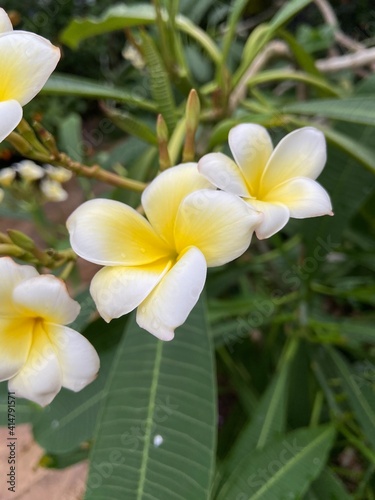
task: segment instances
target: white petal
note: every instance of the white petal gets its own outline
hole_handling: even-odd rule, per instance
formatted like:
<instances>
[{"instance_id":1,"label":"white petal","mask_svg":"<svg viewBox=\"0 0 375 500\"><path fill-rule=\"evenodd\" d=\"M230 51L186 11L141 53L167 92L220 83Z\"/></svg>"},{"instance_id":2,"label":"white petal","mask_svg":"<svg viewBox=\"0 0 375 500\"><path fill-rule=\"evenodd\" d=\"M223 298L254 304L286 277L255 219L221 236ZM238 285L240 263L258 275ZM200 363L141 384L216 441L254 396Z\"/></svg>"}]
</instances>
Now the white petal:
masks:
<instances>
[{"instance_id":1,"label":"white petal","mask_svg":"<svg viewBox=\"0 0 375 500\"><path fill-rule=\"evenodd\" d=\"M59 362L62 375L62 386L71 390L78 392L94 380L98 373L100 365L99 357L96 351L90 342L83 336L77 332L65 326L55 325L47 325L49 338L56 351Z\"/></svg>"},{"instance_id":2,"label":"white petal","mask_svg":"<svg viewBox=\"0 0 375 500\"><path fill-rule=\"evenodd\" d=\"M295 177L308 177L315 180L320 174L324 167L326 160L326 146L324 134L320 131L312 127L306 127L294 131L283 138L276 147L265 169L261 182L261 196L264 197L271 189L288 180Z\"/></svg>"},{"instance_id":3,"label":"white petal","mask_svg":"<svg viewBox=\"0 0 375 500\"><path fill-rule=\"evenodd\" d=\"M292 179L280 185L269 193L267 200L272 201L278 201L286 205L289 209L291 217L298 218L303 218L314 217L324 215L332 215L332 207L329 195L321 185L312 179L300 177Z\"/></svg>"},{"instance_id":4,"label":"white petal","mask_svg":"<svg viewBox=\"0 0 375 500\"><path fill-rule=\"evenodd\" d=\"M21 120L23 113L22 108L19 103L15 100L8 100L0 103L0 142L2 142L17 126Z\"/></svg>"},{"instance_id":5,"label":"white petal","mask_svg":"<svg viewBox=\"0 0 375 500\"><path fill-rule=\"evenodd\" d=\"M38 322L36 329L34 330L33 343L26 363L22 369L10 380L8 385L9 391L14 391L16 396L28 399L44 406L48 405L54 398L61 388L62 378L59 361L54 348L50 341L42 323Z\"/></svg>"},{"instance_id":6,"label":"white petal","mask_svg":"<svg viewBox=\"0 0 375 500\"><path fill-rule=\"evenodd\" d=\"M137 267L106 267L102 269L96 274L91 282L90 291L97 308L101 316L108 322L114 318L118 318L128 313L134 309L147 297L171 266L170 262L164 261Z\"/></svg>"},{"instance_id":7,"label":"white petal","mask_svg":"<svg viewBox=\"0 0 375 500\"><path fill-rule=\"evenodd\" d=\"M182 256L151 293L147 299L140 305L137 311L137 322L141 328L143 328L157 337L162 340L171 340L174 336L174 329L183 324L199 298L204 286L207 268L205 259L203 255L197 248L190 247Z\"/></svg>"},{"instance_id":8,"label":"white petal","mask_svg":"<svg viewBox=\"0 0 375 500\"><path fill-rule=\"evenodd\" d=\"M168 169L155 178L142 194L142 203L147 217L156 232L164 238L169 244L173 244L173 230L178 208L182 200L191 192L204 188L213 188L212 184L199 173L196 163L186 163Z\"/></svg>"},{"instance_id":9,"label":"white petal","mask_svg":"<svg viewBox=\"0 0 375 500\"><path fill-rule=\"evenodd\" d=\"M70 216L67 221L67 225L70 235L71 246L76 253L86 260L100 265L121 266L131 266L142 265L156 261L166 256L170 251L152 228L148 221L132 208L120 202L106 199L95 199L86 202L77 208Z\"/></svg>"},{"instance_id":10,"label":"white petal","mask_svg":"<svg viewBox=\"0 0 375 500\"><path fill-rule=\"evenodd\" d=\"M197 247L205 256L208 267L218 266L233 260L241 255L249 246L254 228L259 222L260 215L253 210L240 198L232 194L223 191L201 190L188 195L181 204L176 221L175 232L176 249L179 253L189 246Z\"/></svg>"},{"instance_id":11,"label":"white petal","mask_svg":"<svg viewBox=\"0 0 375 500\"><path fill-rule=\"evenodd\" d=\"M250 200L248 203L255 209L259 211L263 216L259 224L255 230L258 239L263 239L268 238L276 233L286 225L290 217L289 209L281 203L273 203L254 200Z\"/></svg>"},{"instance_id":12,"label":"white petal","mask_svg":"<svg viewBox=\"0 0 375 500\"><path fill-rule=\"evenodd\" d=\"M18 310L15 308L13 300L13 292L15 287L20 283L25 280L35 277L39 275L35 268L31 266L17 264L9 257L0 257L0 275L1 279L0 290L0 316L4 317L9 316L18 316Z\"/></svg>"},{"instance_id":13,"label":"white petal","mask_svg":"<svg viewBox=\"0 0 375 500\"><path fill-rule=\"evenodd\" d=\"M9 17L6 12L3 8L0 8L0 33L3 33L13 31L13 27Z\"/></svg>"},{"instance_id":14,"label":"white petal","mask_svg":"<svg viewBox=\"0 0 375 500\"><path fill-rule=\"evenodd\" d=\"M11 32L0 34L0 66L2 70L2 74L7 76L0 83L0 97L1 101L6 101L12 99L17 100L22 106L26 104L34 97L38 94L55 68L60 58L60 50L54 46L46 39L33 33L18 31Z\"/></svg>"},{"instance_id":15,"label":"white petal","mask_svg":"<svg viewBox=\"0 0 375 500\"><path fill-rule=\"evenodd\" d=\"M32 341L32 337L34 326L34 321L22 318L4 318L0 317L0 381L5 381L16 375L26 362L28 357Z\"/></svg>"},{"instance_id":16,"label":"white petal","mask_svg":"<svg viewBox=\"0 0 375 500\"><path fill-rule=\"evenodd\" d=\"M211 153L202 157L198 163L198 171L204 176L213 184L224 191L232 193L239 196L246 197L250 196L245 180L239 168L235 162L225 155L221 153Z\"/></svg>"},{"instance_id":17,"label":"white petal","mask_svg":"<svg viewBox=\"0 0 375 500\"><path fill-rule=\"evenodd\" d=\"M41 275L24 281L16 286L13 292L13 300L18 309L23 315L42 318L50 322L61 324L68 324L74 321L78 315L80 310L80 305L70 297L63 281L52 275Z\"/></svg>"},{"instance_id":18,"label":"white petal","mask_svg":"<svg viewBox=\"0 0 375 500\"><path fill-rule=\"evenodd\" d=\"M229 145L233 155L243 174L252 196L256 195L264 169L273 151L273 147L271 139L266 129L260 125L254 124L240 124L230 130L228 138Z\"/></svg>"}]
</instances>

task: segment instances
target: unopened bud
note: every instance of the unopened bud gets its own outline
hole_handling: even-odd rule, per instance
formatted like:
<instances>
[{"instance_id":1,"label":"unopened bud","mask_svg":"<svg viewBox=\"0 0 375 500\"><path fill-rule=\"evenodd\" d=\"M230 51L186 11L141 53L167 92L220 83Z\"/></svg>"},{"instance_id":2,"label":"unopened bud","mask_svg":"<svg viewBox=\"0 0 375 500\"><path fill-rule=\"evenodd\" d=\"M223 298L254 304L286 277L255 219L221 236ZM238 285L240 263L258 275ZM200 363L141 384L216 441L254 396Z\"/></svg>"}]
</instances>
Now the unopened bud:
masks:
<instances>
[{"instance_id":1,"label":"unopened bud","mask_svg":"<svg viewBox=\"0 0 375 500\"><path fill-rule=\"evenodd\" d=\"M12 144L15 149L24 156L27 156L31 154L33 150L33 148L29 142L16 132L11 132L6 138L7 141L11 144Z\"/></svg>"},{"instance_id":2,"label":"unopened bud","mask_svg":"<svg viewBox=\"0 0 375 500\"><path fill-rule=\"evenodd\" d=\"M158 144L159 150L159 161L161 170L165 170L171 166L171 162L168 150L168 141L169 135L167 126L163 117L160 113L157 119L157 123L156 127Z\"/></svg>"},{"instance_id":3,"label":"unopened bud","mask_svg":"<svg viewBox=\"0 0 375 500\"><path fill-rule=\"evenodd\" d=\"M11 229L10 228L7 232L9 237L13 243L22 249L26 250L27 251L33 251L35 247L35 244L33 240L28 236L20 231Z\"/></svg>"},{"instance_id":4,"label":"unopened bud","mask_svg":"<svg viewBox=\"0 0 375 500\"><path fill-rule=\"evenodd\" d=\"M9 244L3 243L5 244L0 244L0 255L3 256L22 257L25 253L25 251L17 246L10 244Z\"/></svg>"},{"instance_id":5,"label":"unopened bud","mask_svg":"<svg viewBox=\"0 0 375 500\"><path fill-rule=\"evenodd\" d=\"M47 130L38 122L34 120L33 125L34 129L36 130L41 141L48 151L54 155L58 155L59 153L54 136Z\"/></svg>"},{"instance_id":6,"label":"unopened bud","mask_svg":"<svg viewBox=\"0 0 375 500\"><path fill-rule=\"evenodd\" d=\"M200 102L199 97L195 89L192 89L189 94L186 107L186 128L191 130L195 134L196 131L199 125L200 113Z\"/></svg>"}]
</instances>

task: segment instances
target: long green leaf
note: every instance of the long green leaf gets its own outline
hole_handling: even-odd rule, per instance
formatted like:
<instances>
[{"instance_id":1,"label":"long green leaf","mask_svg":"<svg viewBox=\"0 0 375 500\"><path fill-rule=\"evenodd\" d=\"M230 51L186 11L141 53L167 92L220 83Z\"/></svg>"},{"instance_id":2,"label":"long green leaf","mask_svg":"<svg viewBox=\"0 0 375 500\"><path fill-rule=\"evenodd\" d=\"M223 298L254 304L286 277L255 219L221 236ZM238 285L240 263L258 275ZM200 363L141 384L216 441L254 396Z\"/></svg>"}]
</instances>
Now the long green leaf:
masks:
<instances>
[{"instance_id":1,"label":"long green leaf","mask_svg":"<svg viewBox=\"0 0 375 500\"><path fill-rule=\"evenodd\" d=\"M238 464L247 456L251 456L255 449L261 449L271 440L285 431L288 388L288 378L290 366L290 362L292 358L288 351L288 356L285 356L285 362L283 362L281 370L277 372L261 399L248 425L243 429L232 450L228 459L222 468L221 473L223 479L227 478L235 469Z\"/></svg>"},{"instance_id":2,"label":"long green leaf","mask_svg":"<svg viewBox=\"0 0 375 500\"><path fill-rule=\"evenodd\" d=\"M245 72L256 56L280 28L291 20L297 13L308 5L313 0L291 0L286 2L270 22L270 23L258 25L253 31L246 42L243 52L241 65L236 72L233 78L233 86L236 86Z\"/></svg>"},{"instance_id":3,"label":"long green leaf","mask_svg":"<svg viewBox=\"0 0 375 500\"><path fill-rule=\"evenodd\" d=\"M300 498L307 490L312 482L319 474L323 468L332 445L335 434L332 427L323 426L315 428L302 429L292 432L285 437L271 442L263 449L248 456L240 463L221 490L217 498L219 500L279 500L285 498Z\"/></svg>"},{"instance_id":4,"label":"long green leaf","mask_svg":"<svg viewBox=\"0 0 375 500\"><path fill-rule=\"evenodd\" d=\"M60 36L61 41L71 48L77 48L82 41L93 36L133 26L142 26L154 24L156 20L156 15L154 7L148 4L141 4L130 6L120 4L109 8L101 17L90 17L79 19L74 19L64 30ZM213 41L205 32L186 17L181 15L177 15L175 21L176 28L188 35L204 48L206 52L210 55L211 59L217 63L221 60L221 53L219 49ZM166 11L163 15L167 16Z\"/></svg>"},{"instance_id":5,"label":"long green leaf","mask_svg":"<svg viewBox=\"0 0 375 500\"><path fill-rule=\"evenodd\" d=\"M348 402L364 432L365 437L375 450L375 413L374 409L365 396L365 394L358 384L356 376L350 370L348 365L340 354L335 349L327 347L327 353L340 378L341 386L348 398ZM372 389L372 398L375 399L375 391Z\"/></svg>"},{"instance_id":6,"label":"long green leaf","mask_svg":"<svg viewBox=\"0 0 375 500\"><path fill-rule=\"evenodd\" d=\"M155 145L157 144L157 139L155 134L153 130L145 123L140 120L135 116L130 113L125 111L121 111L107 106L101 106L107 116L112 120L114 124L122 130L131 135L137 137L146 142Z\"/></svg>"},{"instance_id":7,"label":"long green leaf","mask_svg":"<svg viewBox=\"0 0 375 500\"><path fill-rule=\"evenodd\" d=\"M353 500L353 498L346 490L343 484L337 476L326 467L312 485L308 493L304 498L304 500L321 500L325 498L332 500Z\"/></svg>"},{"instance_id":8,"label":"long green leaf","mask_svg":"<svg viewBox=\"0 0 375 500\"><path fill-rule=\"evenodd\" d=\"M184 325L177 330L175 339L169 343L160 341L137 326L133 317L119 350L106 391L92 455L86 500L123 498L129 500L164 499L206 500L210 491L215 449L216 421L216 398L213 356L206 325L202 299L197 305ZM98 474L100 474L100 485L98 486Z\"/></svg>"},{"instance_id":9,"label":"long green leaf","mask_svg":"<svg viewBox=\"0 0 375 500\"><path fill-rule=\"evenodd\" d=\"M295 113L308 115L319 116L360 124L375 126L375 100L372 95L371 97L355 97L343 99L323 99L300 102L289 104L283 107L283 111L287 113Z\"/></svg>"},{"instance_id":10,"label":"long green leaf","mask_svg":"<svg viewBox=\"0 0 375 500\"><path fill-rule=\"evenodd\" d=\"M137 97L136 93L127 92L121 89L114 87L85 78L62 74L54 73L47 82L42 91L42 93L49 95L67 95L95 99L110 99L143 109L151 111L157 110L154 104L142 98Z\"/></svg>"}]
</instances>

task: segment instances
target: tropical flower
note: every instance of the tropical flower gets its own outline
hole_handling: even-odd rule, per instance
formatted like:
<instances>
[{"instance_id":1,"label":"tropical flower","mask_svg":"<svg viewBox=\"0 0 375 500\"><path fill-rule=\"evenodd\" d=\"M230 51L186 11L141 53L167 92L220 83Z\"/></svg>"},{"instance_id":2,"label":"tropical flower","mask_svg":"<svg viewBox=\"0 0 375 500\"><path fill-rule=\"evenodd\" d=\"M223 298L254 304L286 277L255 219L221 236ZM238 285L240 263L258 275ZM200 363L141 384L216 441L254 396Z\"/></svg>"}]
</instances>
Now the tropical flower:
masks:
<instances>
[{"instance_id":1,"label":"tropical flower","mask_svg":"<svg viewBox=\"0 0 375 500\"><path fill-rule=\"evenodd\" d=\"M99 368L99 359L95 350L88 340L71 328L64 326L74 321L80 310L79 304L70 297L63 282L52 275L40 275L33 267L26 265L20 266L8 257L1 257L0 262L0 273L1 277L0 292L0 381L8 381L9 391L15 392L17 397L24 397L44 406L50 403L63 386L76 392L80 391L95 378Z\"/></svg>"},{"instance_id":2,"label":"tropical flower","mask_svg":"<svg viewBox=\"0 0 375 500\"><path fill-rule=\"evenodd\" d=\"M65 201L68 197L68 193L64 190L60 183L54 180L48 179L43 179L40 185L40 189L44 196L46 201L57 202Z\"/></svg>"},{"instance_id":3,"label":"tropical flower","mask_svg":"<svg viewBox=\"0 0 375 500\"><path fill-rule=\"evenodd\" d=\"M326 146L324 136L320 131L312 127L307 127L294 131L282 139L274 150L267 129L255 124L240 124L229 131L228 142L235 161L221 153L211 153L202 157L198 164L198 171L220 189L240 196L253 208L262 214L259 225L255 230L259 239L268 238L284 227L290 218L304 218L325 215L333 215L329 196L322 186L315 181L323 169L326 161Z\"/></svg>"},{"instance_id":4,"label":"tropical flower","mask_svg":"<svg viewBox=\"0 0 375 500\"><path fill-rule=\"evenodd\" d=\"M23 160L13 165L15 169L23 179L30 182L41 179L45 173L44 169L33 161L31 160Z\"/></svg>"},{"instance_id":5,"label":"tropical flower","mask_svg":"<svg viewBox=\"0 0 375 500\"><path fill-rule=\"evenodd\" d=\"M196 163L186 163L167 170L161 174L147 187L142 196L142 202L148 221L131 207L113 200L99 199L88 201L76 209L67 221L72 246L76 253L88 261L105 266L93 278L90 290L99 312L107 322L128 313L137 307L137 321L140 326L162 340L171 340L174 336L174 329L183 324L199 297L205 282L207 268L222 265L238 257L247 249L259 215L236 196L216 190L198 171Z\"/></svg>"},{"instance_id":6,"label":"tropical flower","mask_svg":"<svg viewBox=\"0 0 375 500\"><path fill-rule=\"evenodd\" d=\"M49 164L44 164L43 167L47 174L50 179L55 181L59 183L64 183L68 181L72 178L72 172L67 169L63 167L56 167Z\"/></svg>"},{"instance_id":7,"label":"tropical flower","mask_svg":"<svg viewBox=\"0 0 375 500\"><path fill-rule=\"evenodd\" d=\"M0 90L0 142L6 138L15 128L22 118L22 107L35 97L42 88L59 61L61 51L44 38L33 33L22 31L13 31L12 25L4 9L0 8L0 65L1 69Z\"/></svg>"}]
</instances>

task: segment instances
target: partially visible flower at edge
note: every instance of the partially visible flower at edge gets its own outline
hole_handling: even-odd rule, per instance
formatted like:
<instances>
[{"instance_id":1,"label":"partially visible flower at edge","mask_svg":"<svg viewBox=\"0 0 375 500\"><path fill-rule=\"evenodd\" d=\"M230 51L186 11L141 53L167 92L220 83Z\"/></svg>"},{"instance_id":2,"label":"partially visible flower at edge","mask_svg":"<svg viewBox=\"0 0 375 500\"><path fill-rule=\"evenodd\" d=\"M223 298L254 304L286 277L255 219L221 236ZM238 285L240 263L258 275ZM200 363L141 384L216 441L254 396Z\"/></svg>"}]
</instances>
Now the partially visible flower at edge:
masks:
<instances>
[{"instance_id":1,"label":"partially visible flower at edge","mask_svg":"<svg viewBox=\"0 0 375 500\"><path fill-rule=\"evenodd\" d=\"M183 324L199 298L205 283L207 268L222 265L240 256L249 246L254 227L260 216L236 196L219 191L199 173L195 163L186 163L169 169L162 173L147 187L142 196L142 202L148 221L129 206L113 200L97 199L86 202L75 210L67 222L72 248L82 258L105 267L98 272L92 280L90 290L99 312L107 322L128 313L138 307L136 320L140 326L162 340L171 340L174 336L174 329Z\"/></svg>"},{"instance_id":2,"label":"partially visible flower at edge","mask_svg":"<svg viewBox=\"0 0 375 500\"><path fill-rule=\"evenodd\" d=\"M4 140L17 126L21 120L23 114L22 107L34 98L40 91L55 68L60 58L60 50L54 46L46 39L34 33L23 31L13 31L12 25L4 9L0 8L0 64L2 75L0 82L0 142Z\"/></svg>"},{"instance_id":3,"label":"partially visible flower at edge","mask_svg":"<svg viewBox=\"0 0 375 500\"><path fill-rule=\"evenodd\" d=\"M326 145L323 133L312 127L307 127L296 130L284 137L274 149L269 134L265 128L256 124L240 124L230 130L228 139L229 145L235 161L221 153L210 153L202 157L198 164L198 171L220 189L234 194L244 199L251 207L260 212L263 216L255 231L259 239L268 238L284 227L290 218L305 218L326 215L333 215L330 197L323 187L315 181L322 171L326 161Z\"/></svg>"},{"instance_id":4,"label":"partially visible flower at edge","mask_svg":"<svg viewBox=\"0 0 375 500\"><path fill-rule=\"evenodd\" d=\"M99 358L94 348L87 339L76 331L66 326L74 321L80 310L79 304L69 297L64 282L52 275L40 275L32 266L16 264L10 257L1 257L0 262L0 273L1 277L0 292L0 381L8 381L9 391L15 392L16 396L26 398L44 406L50 403L62 387L78 392L95 379L100 365Z\"/></svg>"}]
</instances>

